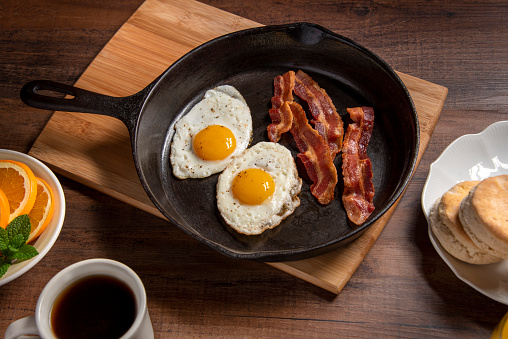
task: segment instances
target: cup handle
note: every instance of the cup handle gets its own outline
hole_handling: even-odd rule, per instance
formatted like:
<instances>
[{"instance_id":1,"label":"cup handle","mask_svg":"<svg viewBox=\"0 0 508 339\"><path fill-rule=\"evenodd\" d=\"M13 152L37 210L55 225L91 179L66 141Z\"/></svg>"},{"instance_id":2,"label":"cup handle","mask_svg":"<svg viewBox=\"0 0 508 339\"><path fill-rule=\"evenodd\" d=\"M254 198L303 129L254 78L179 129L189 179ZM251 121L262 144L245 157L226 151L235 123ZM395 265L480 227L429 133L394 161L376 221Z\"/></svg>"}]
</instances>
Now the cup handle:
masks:
<instances>
[{"instance_id":1,"label":"cup handle","mask_svg":"<svg viewBox=\"0 0 508 339\"><path fill-rule=\"evenodd\" d=\"M29 317L22 318L15 321L8 326L5 335L5 339L15 339L21 336L26 335L40 335L36 325L35 316L27 316Z\"/></svg>"}]
</instances>

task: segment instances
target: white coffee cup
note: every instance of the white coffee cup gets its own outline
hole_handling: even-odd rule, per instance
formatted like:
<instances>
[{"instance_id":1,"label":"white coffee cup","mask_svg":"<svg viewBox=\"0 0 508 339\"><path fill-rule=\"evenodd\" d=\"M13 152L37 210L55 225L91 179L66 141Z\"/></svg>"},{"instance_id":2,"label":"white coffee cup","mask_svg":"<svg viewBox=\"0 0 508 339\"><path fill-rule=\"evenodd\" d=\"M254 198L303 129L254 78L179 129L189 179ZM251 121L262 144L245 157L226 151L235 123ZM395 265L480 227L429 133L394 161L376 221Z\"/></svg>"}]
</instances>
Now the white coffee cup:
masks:
<instances>
[{"instance_id":1,"label":"white coffee cup","mask_svg":"<svg viewBox=\"0 0 508 339\"><path fill-rule=\"evenodd\" d=\"M148 313L146 293L141 280L135 272L127 266L119 262L108 259L88 259L69 266L58 273L50 280L41 293L38 299L35 310L35 315L26 317L18 320L9 325L5 334L5 339L11 339L18 338L25 335L37 335L43 338L54 338L55 336L51 328L51 311L56 299L66 288L66 287L79 280L89 276L101 275L110 276L119 280L127 285L133 293L136 300L137 309L135 319L131 327L121 338L138 339L149 339L154 338L153 330L150 318Z\"/></svg>"}]
</instances>

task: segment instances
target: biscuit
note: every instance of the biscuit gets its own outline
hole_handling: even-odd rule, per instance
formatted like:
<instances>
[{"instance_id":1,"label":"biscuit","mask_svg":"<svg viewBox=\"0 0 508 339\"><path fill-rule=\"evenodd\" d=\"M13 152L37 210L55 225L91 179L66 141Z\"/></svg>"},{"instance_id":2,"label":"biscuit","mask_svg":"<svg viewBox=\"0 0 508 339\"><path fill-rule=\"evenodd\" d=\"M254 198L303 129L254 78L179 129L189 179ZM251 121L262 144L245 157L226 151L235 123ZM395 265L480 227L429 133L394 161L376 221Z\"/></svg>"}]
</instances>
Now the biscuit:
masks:
<instances>
[{"instance_id":1,"label":"biscuit","mask_svg":"<svg viewBox=\"0 0 508 339\"><path fill-rule=\"evenodd\" d=\"M465 181L457 184L443 194L443 196L436 201L430 213L431 228L434 234L444 249L455 258L473 264L487 264L497 262L503 259L490 254L480 249L471 239L464 229L459 218L459 209L461 201L466 197L471 189L479 183L479 181Z\"/></svg>"},{"instance_id":2,"label":"biscuit","mask_svg":"<svg viewBox=\"0 0 508 339\"><path fill-rule=\"evenodd\" d=\"M508 259L508 175L501 175L485 179L471 190L466 198L461 202L459 216L465 230L477 246L483 250L493 255Z\"/></svg>"}]
</instances>

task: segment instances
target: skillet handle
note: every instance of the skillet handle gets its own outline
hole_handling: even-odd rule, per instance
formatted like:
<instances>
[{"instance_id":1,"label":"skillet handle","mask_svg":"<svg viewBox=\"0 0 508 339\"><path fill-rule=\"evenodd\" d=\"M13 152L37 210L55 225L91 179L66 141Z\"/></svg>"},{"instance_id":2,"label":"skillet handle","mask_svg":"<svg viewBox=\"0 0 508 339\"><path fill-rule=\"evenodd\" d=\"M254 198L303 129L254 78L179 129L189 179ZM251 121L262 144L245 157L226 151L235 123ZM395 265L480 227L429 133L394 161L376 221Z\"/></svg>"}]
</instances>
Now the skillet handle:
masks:
<instances>
[{"instance_id":1,"label":"skillet handle","mask_svg":"<svg viewBox=\"0 0 508 339\"><path fill-rule=\"evenodd\" d=\"M120 119L127 127L130 133L135 126L142 105L146 97L153 86L153 83L136 94L125 97L114 97L97 93L72 86L56 82L44 80L36 80L28 83L23 86L20 92L20 97L23 102L29 106L42 109L58 111L78 112L99 114L111 116ZM57 97L53 94L65 94L67 97Z\"/></svg>"}]
</instances>

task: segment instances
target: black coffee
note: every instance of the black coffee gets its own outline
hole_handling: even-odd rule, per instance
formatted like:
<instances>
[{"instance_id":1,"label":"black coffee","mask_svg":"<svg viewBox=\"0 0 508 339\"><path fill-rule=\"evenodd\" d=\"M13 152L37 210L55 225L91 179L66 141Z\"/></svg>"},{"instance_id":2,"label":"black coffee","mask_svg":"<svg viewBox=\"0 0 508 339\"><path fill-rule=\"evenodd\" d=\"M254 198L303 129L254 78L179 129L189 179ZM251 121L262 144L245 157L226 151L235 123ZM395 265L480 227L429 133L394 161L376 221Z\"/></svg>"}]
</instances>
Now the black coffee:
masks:
<instances>
[{"instance_id":1,"label":"black coffee","mask_svg":"<svg viewBox=\"0 0 508 339\"><path fill-rule=\"evenodd\" d=\"M118 338L127 332L133 323L136 315L136 302L134 294L126 284L119 280L109 276L97 275L87 277L77 281L69 286L57 297L51 313L51 323L53 331L57 338L65 339L70 338L74 339L85 338Z\"/></svg>"}]
</instances>

